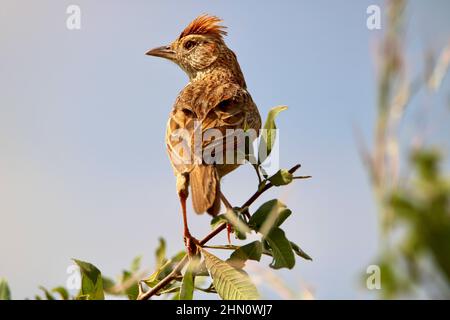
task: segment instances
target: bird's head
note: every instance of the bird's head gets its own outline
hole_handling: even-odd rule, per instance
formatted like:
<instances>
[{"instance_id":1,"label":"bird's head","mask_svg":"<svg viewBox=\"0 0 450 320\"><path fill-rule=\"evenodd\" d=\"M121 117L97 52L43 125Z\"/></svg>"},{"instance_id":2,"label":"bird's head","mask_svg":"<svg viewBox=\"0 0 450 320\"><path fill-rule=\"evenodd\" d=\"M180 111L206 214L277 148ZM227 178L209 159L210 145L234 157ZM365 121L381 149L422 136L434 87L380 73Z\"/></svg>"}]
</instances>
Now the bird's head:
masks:
<instances>
[{"instance_id":1,"label":"bird's head","mask_svg":"<svg viewBox=\"0 0 450 320\"><path fill-rule=\"evenodd\" d=\"M164 58L172 61L179 65L188 75L192 79L200 72L211 69L230 59L235 59L234 54L228 49L223 40L223 36L227 34L224 26L219 24L223 21L215 16L201 15L195 19L185 28L177 39L169 45L158 47L148 51L147 55Z\"/></svg>"}]
</instances>

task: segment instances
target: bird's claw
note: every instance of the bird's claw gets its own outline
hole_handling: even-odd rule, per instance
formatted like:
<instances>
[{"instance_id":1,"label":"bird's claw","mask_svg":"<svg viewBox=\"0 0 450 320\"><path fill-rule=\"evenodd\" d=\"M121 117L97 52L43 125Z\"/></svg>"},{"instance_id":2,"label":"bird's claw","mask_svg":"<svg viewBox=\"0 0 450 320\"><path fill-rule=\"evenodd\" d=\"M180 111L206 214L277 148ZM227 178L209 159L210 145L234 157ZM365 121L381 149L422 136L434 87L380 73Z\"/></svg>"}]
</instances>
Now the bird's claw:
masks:
<instances>
[{"instance_id":1,"label":"bird's claw","mask_svg":"<svg viewBox=\"0 0 450 320\"><path fill-rule=\"evenodd\" d=\"M189 234L184 236L184 241L187 253L188 253L189 257L192 257L198 254L198 249L199 241L195 238Z\"/></svg>"}]
</instances>

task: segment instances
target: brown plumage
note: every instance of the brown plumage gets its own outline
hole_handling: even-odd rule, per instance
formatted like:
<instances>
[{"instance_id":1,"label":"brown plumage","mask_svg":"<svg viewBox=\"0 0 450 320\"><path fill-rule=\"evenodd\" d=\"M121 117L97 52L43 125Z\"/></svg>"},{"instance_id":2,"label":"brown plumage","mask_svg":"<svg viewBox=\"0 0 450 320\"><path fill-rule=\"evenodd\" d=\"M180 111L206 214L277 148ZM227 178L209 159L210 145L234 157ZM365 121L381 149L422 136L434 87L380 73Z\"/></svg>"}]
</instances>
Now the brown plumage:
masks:
<instances>
[{"instance_id":1,"label":"brown plumage","mask_svg":"<svg viewBox=\"0 0 450 320\"><path fill-rule=\"evenodd\" d=\"M188 187L190 183L191 188L193 207L197 213L207 212L213 216L219 213L222 194L220 188L220 178L237 168L239 164L206 163L203 158L195 158L191 161L187 161L189 151L194 150L194 138L197 134L203 134L211 129L217 129L225 136L227 129L252 129L259 130L261 126L261 120L256 106L247 90L245 81L235 54L227 47L223 39L226 34L219 18L207 15L201 15L189 24L172 44L151 50L146 54L168 59L179 65L187 74L190 80L183 90L179 93L169 117L166 134L166 142L169 155L177 180L177 190L182 204L186 239L192 239L187 226L186 209L185 201L188 196ZM203 153L209 148L215 140L211 138L203 140L200 147ZM188 135L183 145L176 133L181 131ZM224 143L225 150L236 147L233 142L231 146Z\"/></svg>"}]
</instances>

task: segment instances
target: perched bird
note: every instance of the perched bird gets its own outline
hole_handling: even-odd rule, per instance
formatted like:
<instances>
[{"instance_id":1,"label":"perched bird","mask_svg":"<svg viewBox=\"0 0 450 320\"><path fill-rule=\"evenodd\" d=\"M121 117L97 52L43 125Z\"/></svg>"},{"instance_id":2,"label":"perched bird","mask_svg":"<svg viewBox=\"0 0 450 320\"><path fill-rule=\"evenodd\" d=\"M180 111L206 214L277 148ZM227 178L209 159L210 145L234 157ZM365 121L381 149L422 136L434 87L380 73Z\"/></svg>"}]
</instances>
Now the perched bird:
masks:
<instances>
[{"instance_id":1,"label":"perched bird","mask_svg":"<svg viewBox=\"0 0 450 320\"><path fill-rule=\"evenodd\" d=\"M222 20L214 16L202 15L192 21L171 44L150 50L145 54L167 59L177 64L189 76L189 82L179 94L175 102L168 121L166 133L166 141L168 152L176 177L177 192L181 203L184 227L184 237L186 246L190 254L195 253L197 240L190 234L187 221L186 200L189 194L188 189L190 184L193 207L197 215L206 212L213 216L219 213L222 199L225 205L230 205L223 195L220 186L220 179L225 175L238 167L240 163L209 163L202 158L191 161L192 157L185 156L194 148L193 138L197 130L202 134L214 128L226 136L227 129L252 129L258 132L261 127L261 120L257 107L248 93L245 80L234 52L227 47L223 38L227 33L221 24ZM216 139L205 139L200 142L200 151L204 152ZM222 138L224 151L236 148L236 143L226 144ZM177 132L183 132L185 139L181 143Z\"/></svg>"}]
</instances>

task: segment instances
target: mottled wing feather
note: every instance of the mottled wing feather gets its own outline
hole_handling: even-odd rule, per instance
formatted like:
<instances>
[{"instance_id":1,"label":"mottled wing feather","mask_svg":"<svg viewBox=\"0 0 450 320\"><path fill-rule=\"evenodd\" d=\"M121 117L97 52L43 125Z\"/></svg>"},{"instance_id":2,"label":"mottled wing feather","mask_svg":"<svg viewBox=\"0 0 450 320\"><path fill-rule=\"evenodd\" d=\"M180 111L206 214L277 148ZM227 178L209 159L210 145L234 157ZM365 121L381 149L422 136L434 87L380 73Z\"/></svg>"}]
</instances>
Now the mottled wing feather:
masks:
<instances>
[{"instance_id":1,"label":"mottled wing feather","mask_svg":"<svg viewBox=\"0 0 450 320\"><path fill-rule=\"evenodd\" d=\"M166 137L168 151L175 173L181 173L190 172L193 167L193 163L186 163L186 161L181 161L186 155L186 150L190 150L192 156L194 152L193 139L194 139L195 123L201 124L201 135L209 129L217 129L221 131L223 136L225 137L227 129L244 129L245 127L255 129L259 129L261 125L261 121L256 106L248 92L235 84L224 84L213 89L203 90L197 87L189 88L185 88L177 100L168 122ZM181 140L173 136L173 133L183 131L190 139L184 139L185 146L180 145ZM215 141L207 140L202 143L202 150ZM224 144L225 148L230 147Z\"/></svg>"}]
</instances>

